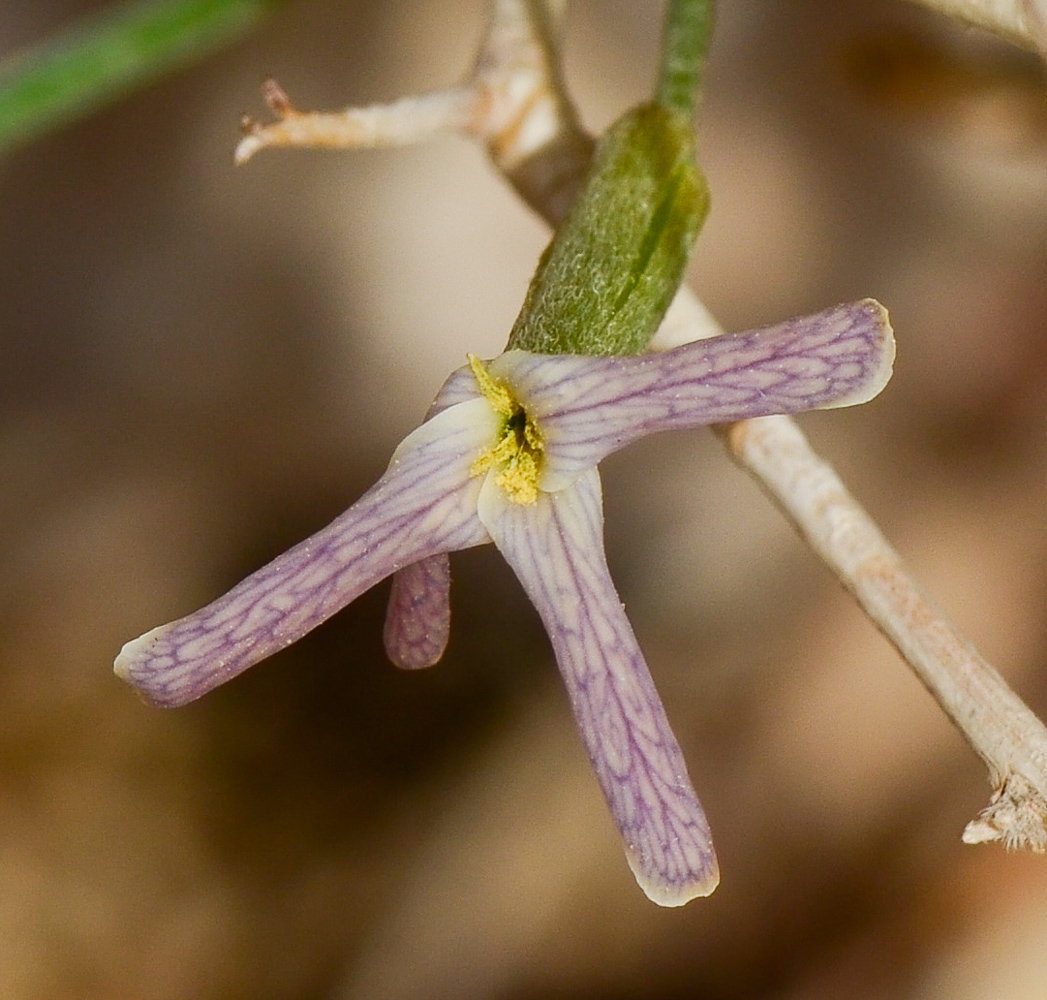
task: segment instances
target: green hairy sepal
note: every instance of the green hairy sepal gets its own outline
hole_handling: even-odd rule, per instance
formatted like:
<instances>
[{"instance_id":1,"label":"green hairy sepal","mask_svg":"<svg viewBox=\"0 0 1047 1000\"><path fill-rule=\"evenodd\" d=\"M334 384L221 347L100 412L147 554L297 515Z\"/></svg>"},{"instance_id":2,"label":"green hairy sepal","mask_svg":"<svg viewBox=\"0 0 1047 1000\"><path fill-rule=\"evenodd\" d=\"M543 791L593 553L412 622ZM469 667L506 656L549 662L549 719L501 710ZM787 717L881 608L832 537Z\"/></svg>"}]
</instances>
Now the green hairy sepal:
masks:
<instances>
[{"instance_id":1,"label":"green hairy sepal","mask_svg":"<svg viewBox=\"0 0 1047 1000\"><path fill-rule=\"evenodd\" d=\"M540 260L520 314L510 334L508 347L543 353L571 353L597 355L637 354L646 348L680 284L689 254L708 209L708 188L693 159L693 134L688 115L651 103L631 111L612 125L599 141L587 182Z\"/></svg>"}]
</instances>

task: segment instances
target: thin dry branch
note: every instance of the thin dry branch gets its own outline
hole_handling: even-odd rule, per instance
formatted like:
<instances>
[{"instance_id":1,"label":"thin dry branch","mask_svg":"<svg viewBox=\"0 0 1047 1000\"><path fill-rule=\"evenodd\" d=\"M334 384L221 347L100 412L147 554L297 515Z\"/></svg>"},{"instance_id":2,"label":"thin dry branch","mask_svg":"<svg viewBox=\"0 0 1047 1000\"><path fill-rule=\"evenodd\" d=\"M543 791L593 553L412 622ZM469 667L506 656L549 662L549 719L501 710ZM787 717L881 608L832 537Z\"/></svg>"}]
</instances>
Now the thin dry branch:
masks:
<instances>
[{"instance_id":1,"label":"thin dry branch","mask_svg":"<svg viewBox=\"0 0 1047 1000\"><path fill-rule=\"evenodd\" d=\"M1047 849L1047 729L931 601L890 544L826 462L818 457L794 422L786 417L766 417L716 428L731 457L759 483L897 649L987 765L994 790L990 804L963 831L967 844L1000 839L1008 847ZM418 141L444 131L458 131L483 140L495 165L532 207L554 225L560 221L587 168L593 142L580 127L559 73L556 28L563 3L545 4L538 0L492 0L489 25L475 70L466 82L446 91L389 105L329 114L298 113L275 84L267 87L267 99L278 120L267 127L249 123L236 157L240 163L265 145L355 148ZM992 2L926 1L947 13L994 12L995 26L1029 39L1044 20L1044 0L998 0ZM720 327L691 292L682 288L652 346L658 348L720 333Z\"/></svg>"},{"instance_id":2,"label":"thin dry branch","mask_svg":"<svg viewBox=\"0 0 1047 1000\"><path fill-rule=\"evenodd\" d=\"M1009 847L1025 847L1040 853L1047 847L1047 729L934 604L860 504L851 495L830 465L817 456L795 422L786 417L765 417L715 428L734 460L749 472L793 523L803 538L833 571L870 618L897 649L988 766L994 791L991 803L966 828L962 837L967 844L1000 839Z\"/></svg>"}]
</instances>

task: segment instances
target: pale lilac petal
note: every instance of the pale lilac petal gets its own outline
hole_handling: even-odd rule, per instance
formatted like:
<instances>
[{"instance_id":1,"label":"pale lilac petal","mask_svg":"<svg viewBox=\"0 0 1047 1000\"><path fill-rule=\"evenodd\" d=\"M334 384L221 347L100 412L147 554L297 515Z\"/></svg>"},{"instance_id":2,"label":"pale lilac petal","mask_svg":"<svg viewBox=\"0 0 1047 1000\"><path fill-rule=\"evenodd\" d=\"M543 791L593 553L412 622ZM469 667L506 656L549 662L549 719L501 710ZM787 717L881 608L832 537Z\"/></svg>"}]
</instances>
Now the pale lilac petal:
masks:
<instances>
[{"instance_id":1,"label":"pale lilac petal","mask_svg":"<svg viewBox=\"0 0 1047 1000\"><path fill-rule=\"evenodd\" d=\"M443 410L459 403L482 397L481 393L474 375L470 367L465 365L451 373L445 381L429 409L425 419L428 420Z\"/></svg>"},{"instance_id":2,"label":"pale lilac petal","mask_svg":"<svg viewBox=\"0 0 1047 1000\"><path fill-rule=\"evenodd\" d=\"M545 624L565 681L579 729L600 784L624 842L629 863L642 889L657 903L672 907L713 891L719 877L708 824L687 774L685 763L611 579L603 551L601 487L597 471L593 468L569 487L555 494L541 494L536 505L512 504L489 476L480 497L479 513L497 547L515 571Z\"/></svg>"},{"instance_id":3,"label":"pale lilac petal","mask_svg":"<svg viewBox=\"0 0 1047 1000\"><path fill-rule=\"evenodd\" d=\"M666 352L624 357L549 356L510 351L490 364L491 375L509 384L540 431L546 446L540 488L557 491L615 450L650 433L773 414L788 414L816 408L857 404L875 396L889 380L895 347L885 309L873 300L864 300L754 331L701 340Z\"/></svg>"},{"instance_id":4,"label":"pale lilac petal","mask_svg":"<svg viewBox=\"0 0 1047 1000\"><path fill-rule=\"evenodd\" d=\"M420 669L435 665L442 657L449 639L451 615L450 600L450 568L447 553L441 553L397 570L393 575L383 634L387 655L393 664L404 669ZM451 406L481 397L475 377L467 366L455 371L445 382L426 415L426 422Z\"/></svg>"},{"instance_id":5,"label":"pale lilac petal","mask_svg":"<svg viewBox=\"0 0 1047 1000\"><path fill-rule=\"evenodd\" d=\"M475 511L481 480L469 476L471 463L497 432L498 419L485 400L476 399L448 409L413 432L397 449L386 473L363 497L321 531L268 564L207 607L187 617L153 630L124 646L114 670L159 705L174 706L190 702L297 639L396 569L438 552L466 548L490 540Z\"/></svg>"},{"instance_id":6,"label":"pale lilac petal","mask_svg":"<svg viewBox=\"0 0 1047 1000\"><path fill-rule=\"evenodd\" d=\"M397 666L404 669L419 669L431 666L438 662L446 649L450 632L450 568L448 554L439 553L398 570L393 576L383 636L387 656Z\"/></svg>"}]
</instances>

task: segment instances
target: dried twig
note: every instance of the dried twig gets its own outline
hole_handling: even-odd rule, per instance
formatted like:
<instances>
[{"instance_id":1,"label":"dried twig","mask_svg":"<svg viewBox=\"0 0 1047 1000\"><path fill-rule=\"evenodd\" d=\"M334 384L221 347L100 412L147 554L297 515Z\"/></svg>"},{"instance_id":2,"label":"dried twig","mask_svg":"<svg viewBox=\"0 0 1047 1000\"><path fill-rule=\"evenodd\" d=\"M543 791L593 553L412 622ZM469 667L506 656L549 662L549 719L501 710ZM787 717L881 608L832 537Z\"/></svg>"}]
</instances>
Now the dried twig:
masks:
<instances>
[{"instance_id":1,"label":"dried twig","mask_svg":"<svg viewBox=\"0 0 1047 1000\"><path fill-rule=\"evenodd\" d=\"M816 455L795 423L787 417L767 417L718 427L717 432L734 460L753 475L909 664L987 765L994 791L990 804L964 830L965 843L1002 840L1006 846L1042 851L1047 847L1047 730L929 599L897 554L827 463ZM389 105L329 114L298 113L275 84L267 85L266 96L279 121L265 127L249 122L236 159L241 163L266 145L355 148L418 141L442 131L459 131L483 140L495 165L528 203L554 225L561 220L588 165L593 142L581 129L559 75L555 29L563 3L545 4L538 0L492 0L490 21L475 71L464 84L438 93ZM976 20L994 17L993 25L1029 40L1036 26L1043 27L1043 0L927 1L931 6ZM652 346L658 348L719 333L720 328L693 294L682 288Z\"/></svg>"},{"instance_id":2,"label":"dried twig","mask_svg":"<svg viewBox=\"0 0 1047 1000\"><path fill-rule=\"evenodd\" d=\"M1047 846L1047 729L933 603L873 522L826 461L819 458L793 420L787 417L768 417L721 426L716 430L734 460L756 478L812 548L825 561L881 631L891 641L987 765L995 791L989 806L963 831L967 844L1000 839L1009 847L1025 847L1041 853Z\"/></svg>"}]
</instances>

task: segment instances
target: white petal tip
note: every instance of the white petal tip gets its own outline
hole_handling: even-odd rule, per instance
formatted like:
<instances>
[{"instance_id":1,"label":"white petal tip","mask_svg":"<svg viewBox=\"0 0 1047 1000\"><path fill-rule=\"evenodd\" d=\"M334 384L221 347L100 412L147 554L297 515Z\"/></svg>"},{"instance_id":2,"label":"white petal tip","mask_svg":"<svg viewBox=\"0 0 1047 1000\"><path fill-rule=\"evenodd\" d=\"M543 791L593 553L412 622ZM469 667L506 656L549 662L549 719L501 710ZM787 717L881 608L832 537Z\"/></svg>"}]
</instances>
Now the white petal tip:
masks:
<instances>
[{"instance_id":1,"label":"white petal tip","mask_svg":"<svg viewBox=\"0 0 1047 1000\"><path fill-rule=\"evenodd\" d=\"M133 685L137 684L134 677L136 664L142 660L145 648L150 645L154 637L164 626L160 626L149 631L135 639L124 644L114 663L114 673L122 680Z\"/></svg>"},{"instance_id":2,"label":"white petal tip","mask_svg":"<svg viewBox=\"0 0 1047 1000\"><path fill-rule=\"evenodd\" d=\"M821 407L827 409L855 406L868 402L880 394L893 376L893 366L896 355L896 342L887 309L875 299L868 298L855 303L853 308L862 314L861 319L855 318L855 324L868 324L870 333L878 349L875 366L870 369L861 385L853 392Z\"/></svg>"},{"instance_id":3,"label":"white petal tip","mask_svg":"<svg viewBox=\"0 0 1047 1000\"><path fill-rule=\"evenodd\" d=\"M156 657L155 646L157 638L169 629L167 624L148 631L139 637L124 644L113 665L114 674L121 680L129 684L147 704L162 707L179 707L191 701L195 696L186 697L182 689L170 684L176 672L164 665L163 658Z\"/></svg>"},{"instance_id":4,"label":"white petal tip","mask_svg":"<svg viewBox=\"0 0 1047 1000\"><path fill-rule=\"evenodd\" d=\"M682 906L696 898L708 897L716 890L720 881L720 874L716 861L712 860L709 869L696 874L692 879L679 882L670 882L658 877L652 878L650 874L639 869L631 855L628 860L638 884L648 898L657 905L668 908Z\"/></svg>"}]
</instances>

